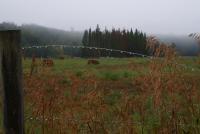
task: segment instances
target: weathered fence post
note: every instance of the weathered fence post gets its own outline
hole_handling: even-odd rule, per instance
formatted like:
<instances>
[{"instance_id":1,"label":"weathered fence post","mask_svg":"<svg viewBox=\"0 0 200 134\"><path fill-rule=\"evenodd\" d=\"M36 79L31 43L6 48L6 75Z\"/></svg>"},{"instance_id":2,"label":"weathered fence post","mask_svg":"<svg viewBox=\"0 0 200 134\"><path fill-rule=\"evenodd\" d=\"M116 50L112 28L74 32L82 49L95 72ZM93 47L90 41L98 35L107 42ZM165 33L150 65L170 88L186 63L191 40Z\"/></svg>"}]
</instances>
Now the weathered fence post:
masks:
<instances>
[{"instance_id":1,"label":"weathered fence post","mask_svg":"<svg viewBox=\"0 0 200 134\"><path fill-rule=\"evenodd\" d=\"M24 132L23 108L22 79L22 75L21 54L20 41L21 35L20 30L10 30L6 31L0 31L0 63L1 73L2 82L1 80L2 85L1 87L3 91L4 115L4 121L5 133L8 134L23 134Z\"/></svg>"}]
</instances>

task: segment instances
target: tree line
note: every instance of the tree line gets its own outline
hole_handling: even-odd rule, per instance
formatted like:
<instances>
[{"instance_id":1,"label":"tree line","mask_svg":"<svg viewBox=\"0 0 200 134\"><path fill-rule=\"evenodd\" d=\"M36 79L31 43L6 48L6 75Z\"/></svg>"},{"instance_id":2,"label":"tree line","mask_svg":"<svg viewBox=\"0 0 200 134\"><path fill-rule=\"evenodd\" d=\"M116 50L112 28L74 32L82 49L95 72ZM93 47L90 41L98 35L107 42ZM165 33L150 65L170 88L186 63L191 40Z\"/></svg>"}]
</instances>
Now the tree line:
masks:
<instances>
[{"instance_id":1,"label":"tree line","mask_svg":"<svg viewBox=\"0 0 200 134\"><path fill-rule=\"evenodd\" d=\"M132 52L144 54L148 54L148 52L146 48L147 43L146 40L147 37L146 34L136 29L133 32L133 29L127 30L128 29L124 29L122 30L113 28L110 32L106 27L105 30L102 31L99 26L98 24L95 30L89 29L84 31L84 36L83 34L82 42L83 46L88 47L106 48L111 49L115 49L119 50ZM130 56L130 55L117 52L111 52L103 50L95 50L82 49L82 56L85 57L103 57L107 56L118 57L126 57Z\"/></svg>"}]
</instances>

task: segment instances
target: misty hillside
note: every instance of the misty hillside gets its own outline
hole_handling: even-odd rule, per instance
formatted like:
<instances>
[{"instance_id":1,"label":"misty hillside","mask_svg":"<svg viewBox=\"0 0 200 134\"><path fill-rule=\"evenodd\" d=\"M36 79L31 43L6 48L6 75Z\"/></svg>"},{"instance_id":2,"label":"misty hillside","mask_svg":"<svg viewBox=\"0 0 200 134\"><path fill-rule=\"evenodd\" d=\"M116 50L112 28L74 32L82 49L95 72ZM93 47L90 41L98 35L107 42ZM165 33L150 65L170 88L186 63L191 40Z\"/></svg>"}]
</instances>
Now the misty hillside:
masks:
<instances>
[{"instance_id":1,"label":"misty hillside","mask_svg":"<svg viewBox=\"0 0 200 134\"><path fill-rule=\"evenodd\" d=\"M180 55L191 56L197 55L199 53L200 49L196 41L190 38L186 35L155 35L162 41L168 43L174 43L176 46L176 48Z\"/></svg>"},{"instance_id":2,"label":"misty hillside","mask_svg":"<svg viewBox=\"0 0 200 134\"><path fill-rule=\"evenodd\" d=\"M17 29L21 29L22 31L22 44L23 46L42 45L47 45L45 44L52 45L78 45L82 43L83 32L71 31L58 30L58 29L32 24L24 24L20 26L16 26L15 24L11 23L1 23L0 26L0 30ZM192 39L187 36L188 35L183 36L179 35L163 35L157 34L159 35L156 35L161 41L169 43L175 43L177 51L182 55L189 56L197 55L200 49L196 42Z\"/></svg>"},{"instance_id":3,"label":"misty hillside","mask_svg":"<svg viewBox=\"0 0 200 134\"><path fill-rule=\"evenodd\" d=\"M75 31L67 31L55 29L33 24L24 24L20 26L16 26L15 24L11 23L4 23L0 24L0 30L15 29L21 29L22 31L22 44L23 46L40 45L46 45L44 44L53 45L57 44L62 45L76 45L81 43L83 33Z\"/></svg>"}]
</instances>

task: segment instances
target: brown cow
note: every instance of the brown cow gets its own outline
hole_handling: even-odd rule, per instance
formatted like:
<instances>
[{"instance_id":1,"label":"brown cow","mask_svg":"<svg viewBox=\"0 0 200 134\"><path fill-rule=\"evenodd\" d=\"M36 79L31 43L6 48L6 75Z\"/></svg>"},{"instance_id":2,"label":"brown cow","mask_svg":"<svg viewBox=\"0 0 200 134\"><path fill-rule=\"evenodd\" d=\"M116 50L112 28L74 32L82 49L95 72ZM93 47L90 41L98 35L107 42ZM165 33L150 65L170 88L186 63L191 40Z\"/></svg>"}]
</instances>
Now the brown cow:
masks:
<instances>
[{"instance_id":1,"label":"brown cow","mask_svg":"<svg viewBox=\"0 0 200 134\"><path fill-rule=\"evenodd\" d=\"M53 60L48 58L47 59L43 59L42 64L43 66L52 67L54 64Z\"/></svg>"},{"instance_id":2,"label":"brown cow","mask_svg":"<svg viewBox=\"0 0 200 134\"><path fill-rule=\"evenodd\" d=\"M101 63L97 60L91 59L89 61L88 59L88 64L92 64L97 65Z\"/></svg>"}]
</instances>

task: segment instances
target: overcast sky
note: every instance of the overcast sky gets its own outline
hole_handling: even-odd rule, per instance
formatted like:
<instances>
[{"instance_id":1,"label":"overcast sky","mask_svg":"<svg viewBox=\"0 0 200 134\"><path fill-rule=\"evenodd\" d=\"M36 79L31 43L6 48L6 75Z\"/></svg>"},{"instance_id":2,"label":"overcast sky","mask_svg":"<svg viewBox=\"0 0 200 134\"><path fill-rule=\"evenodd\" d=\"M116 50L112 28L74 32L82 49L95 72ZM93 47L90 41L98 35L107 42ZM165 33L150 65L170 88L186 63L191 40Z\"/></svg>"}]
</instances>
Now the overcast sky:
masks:
<instances>
[{"instance_id":1,"label":"overcast sky","mask_svg":"<svg viewBox=\"0 0 200 134\"><path fill-rule=\"evenodd\" d=\"M175 34L187 34L193 32L200 32L200 0L0 0L0 22L8 21L9 22L14 22L18 24L27 23L32 23L61 29L68 30L72 27L76 30L83 30L90 27L95 27L98 23L102 28L106 27L110 28L114 27L119 28L131 28L129 27L137 28L143 31L148 33Z\"/></svg>"}]
</instances>

